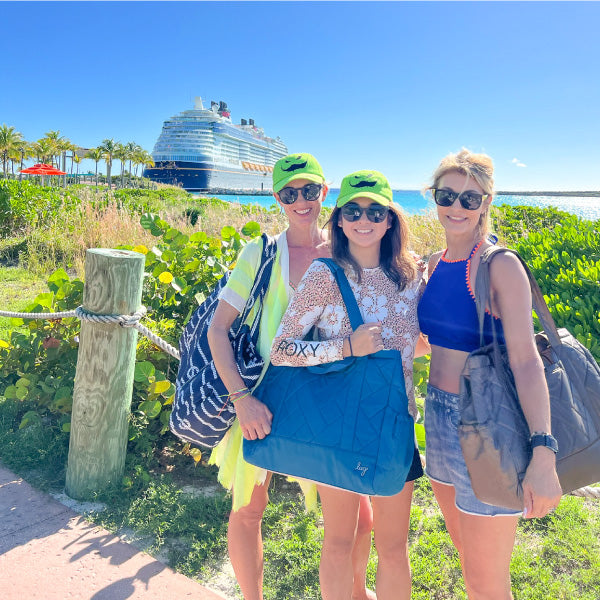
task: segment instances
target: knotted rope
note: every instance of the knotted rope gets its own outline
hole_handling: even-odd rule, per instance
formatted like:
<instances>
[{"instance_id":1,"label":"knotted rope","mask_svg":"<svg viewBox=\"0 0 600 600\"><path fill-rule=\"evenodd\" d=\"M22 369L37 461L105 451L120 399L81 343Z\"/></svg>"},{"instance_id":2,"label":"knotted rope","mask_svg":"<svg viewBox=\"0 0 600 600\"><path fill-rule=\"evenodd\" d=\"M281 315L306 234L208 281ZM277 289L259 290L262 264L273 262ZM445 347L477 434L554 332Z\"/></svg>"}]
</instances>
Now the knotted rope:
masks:
<instances>
[{"instance_id":1,"label":"knotted rope","mask_svg":"<svg viewBox=\"0 0 600 600\"><path fill-rule=\"evenodd\" d=\"M130 315L100 315L86 311L82 305L74 310L62 312L50 313L38 312L40 313L29 313L0 311L0 317L8 317L26 319L40 319L55 320L75 317L82 321L86 321L101 324L117 324L123 327L130 327L135 329L141 333L162 350L178 360L180 360L180 356L179 351L164 340L139 323L141 319L147 312L146 308L142 306L139 310Z\"/></svg>"}]
</instances>

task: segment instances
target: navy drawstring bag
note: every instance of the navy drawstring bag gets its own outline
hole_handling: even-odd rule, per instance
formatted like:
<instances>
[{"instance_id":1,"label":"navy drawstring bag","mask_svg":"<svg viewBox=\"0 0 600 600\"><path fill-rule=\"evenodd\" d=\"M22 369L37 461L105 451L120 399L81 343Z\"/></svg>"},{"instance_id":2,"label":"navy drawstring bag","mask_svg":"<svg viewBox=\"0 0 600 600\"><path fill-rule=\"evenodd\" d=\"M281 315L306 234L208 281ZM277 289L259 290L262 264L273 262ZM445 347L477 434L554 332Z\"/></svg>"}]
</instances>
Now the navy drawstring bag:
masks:
<instances>
[{"instance_id":1,"label":"navy drawstring bag","mask_svg":"<svg viewBox=\"0 0 600 600\"><path fill-rule=\"evenodd\" d=\"M180 361L176 382L176 392L169 424L171 432L184 441L211 448L216 446L231 426L236 416L234 407L227 396L228 392L216 370L207 338L207 333L219 300L219 294L228 281L230 272L223 276L207 299L196 310L183 330L179 343ZM238 370L245 385L250 389L256 384L264 366L264 361L257 349L260 322L264 298L268 288L277 247L275 240L263 233L263 246L259 266L252 289L244 309L231 326L229 336ZM259 305L251 325L244 323L257 301Z\"/></svg>"}]
</instances>

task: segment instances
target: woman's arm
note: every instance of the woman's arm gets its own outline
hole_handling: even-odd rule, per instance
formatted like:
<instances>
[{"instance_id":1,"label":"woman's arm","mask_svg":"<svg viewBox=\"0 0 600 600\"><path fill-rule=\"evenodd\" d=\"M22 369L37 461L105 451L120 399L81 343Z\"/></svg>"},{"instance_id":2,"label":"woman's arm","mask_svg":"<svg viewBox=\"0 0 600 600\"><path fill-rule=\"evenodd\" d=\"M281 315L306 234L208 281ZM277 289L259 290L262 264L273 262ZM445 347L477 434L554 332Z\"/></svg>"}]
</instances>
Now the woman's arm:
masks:
<instances>
[{"instance_id":1,"label":"woman's arm","mask_svg":"<svg viewBox=\"0 0 600 600\"><path fill-rule=\"evenodd\" d=\"M239 314L238 310L223 300L220 300L207 333L208 341L217 371L230 394L246 387L238 372L231 344L228 335L231 326ZM262 439L271 432L272 415L267 406L250 394L236 401L234 406L244 436L248 439Z\"/></svg>"},{"instance_id":2,"label":"woman's arm","mask_svg":"<svg viewBox=\"0 0 600 600\"><path fill-rule=\"evenodd\" d=\"M490 266L490 273L492 308L497 315L501 317L510 363L514 378L520 403L531 433L536 432L544 432L551 433L551 425L549 396L541 359L536 348L531 314L532 304L530 284L527 275L516 256L505 253L495 257ZM523 484L525 506L524 515L531 518L544 516L559 503L562 493L556 472L555 455L550 449L541 446L534 448Z\"/></svg>"}]
</instances>

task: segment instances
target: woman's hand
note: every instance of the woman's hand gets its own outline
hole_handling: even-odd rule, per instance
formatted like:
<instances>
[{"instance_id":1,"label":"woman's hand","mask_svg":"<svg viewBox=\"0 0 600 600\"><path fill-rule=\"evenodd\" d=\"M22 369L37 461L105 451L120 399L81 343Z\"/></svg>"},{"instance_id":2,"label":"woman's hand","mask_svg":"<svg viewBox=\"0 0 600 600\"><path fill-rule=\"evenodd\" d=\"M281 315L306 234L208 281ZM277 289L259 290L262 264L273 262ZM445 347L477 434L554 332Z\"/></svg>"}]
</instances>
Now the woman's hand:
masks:
<instances>
[{"instance_id":1,"label":"woman's hand","mask_svg":"<svg viewBox=\"0 0 600 600\"><path fill-rule=\"evenodd\" d=\"M546 515L557 507L562 495L562 491L555 467L555 454L546 447L535 447L533 452L532 458L526 472L523 482L524 505L523 518L538 518Z\"/></svg>"},{"instance_id":2,"label":"woman's hand","mask_svg":"<svg viewBox=\"0 0 600 600\"><path fill-rule=\"evenodd\" d=\"M382 334L382 326L378 323L367 323L359 326L350 337L352 352L353 356L364 356L384 349ZM351 356L349 351L348 356Z\"/></svg>"},{"instance_id":3,"label":"woman's hand","mask_svg":"<svg viewBox=\"0 0 600 600\"><path fill-rule=\"evenodd\" d=\"M272 414L266 405L252 395L248 395L234 402L237 417L239 421L243 437L249 440L262 439L271 432Z\"/></svg>"}]
</instances>

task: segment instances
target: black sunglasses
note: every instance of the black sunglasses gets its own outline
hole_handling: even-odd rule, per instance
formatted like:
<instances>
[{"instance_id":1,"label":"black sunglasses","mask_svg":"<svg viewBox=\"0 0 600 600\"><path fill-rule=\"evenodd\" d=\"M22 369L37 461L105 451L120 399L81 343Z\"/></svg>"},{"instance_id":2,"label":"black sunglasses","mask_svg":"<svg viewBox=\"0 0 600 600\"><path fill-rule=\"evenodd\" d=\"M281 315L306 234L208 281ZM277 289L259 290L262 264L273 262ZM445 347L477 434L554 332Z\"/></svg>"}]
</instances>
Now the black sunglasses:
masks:
<instances>
[{"instance_id":1,"label":"black sunglasses","mask_svg":"<svg viewBox=\"0 0 600 600\"><path fill-rule=\"evenodd\" d=\"M437 205L444 207L450 207L456 200L458 198L463 208L470 210L475 210L479 209L483 201L489 197L489 194L481 194L471 191L467 191L462 193L458 193L451 190L445 189L430 188L434 200Z\"/></svg>"},{"instance_id":2,"label":"black sunglasses","mask_svg":"<svg viewBox=\"0 0 600 600\"><path fill-rule=\"evenodd\" d=\"M319 196L323 186L315 183L309 183L301 188L285 187L278 192L280 201L284 204L288 205L292 204L297 200L299 191L306 201L315 201Z\"/></svg>"},{"instance_id":3,"label":"black sunglasses","mask_svg":"<svg viewBox=\"0 0 600 600\"><path fill-rule=\"evenodd\" d=\"M365 208L360 207L357 203L349 203L341 207L341 214L346 221L353 222L357 221L361 218L363 213L365 213L369 221L376 223L380 223L385 220L389 212L389 208L376 203L371 204L369 207Z\"/></svg>"}]
</instances>

